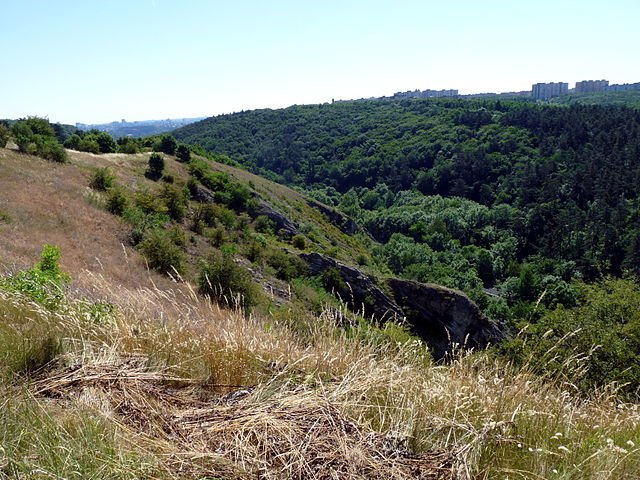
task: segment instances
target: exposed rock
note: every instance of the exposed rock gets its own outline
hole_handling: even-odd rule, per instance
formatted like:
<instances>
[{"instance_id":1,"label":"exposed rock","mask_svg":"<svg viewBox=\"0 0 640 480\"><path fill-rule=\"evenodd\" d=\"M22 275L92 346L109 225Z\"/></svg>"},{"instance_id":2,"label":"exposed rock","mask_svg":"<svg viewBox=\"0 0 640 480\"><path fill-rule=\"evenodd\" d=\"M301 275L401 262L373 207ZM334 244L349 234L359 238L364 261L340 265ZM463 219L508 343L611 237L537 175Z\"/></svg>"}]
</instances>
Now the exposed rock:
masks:
<instances>
[{"instance_id":1,"label":"exposed rock","mask_svg":"<svg viewBox=\"0 0 640 480\"><path fill-rule=\"evenodd\" d=\"M343 233L350 234L354 234L361 230L355 221L343 213L336 210L316 200L307 200L307 204L311 207L318 210L327 217L329 221L338 227Z\"/></svg>"},{"instance_id":2,"label":"exposed rock","mask_svg":"<svg viewBox=\"0 0 640 480\"><path fill-rule=\"evenodd\" d=\"M308 263L311 275L319 275L331 268L338 271L345 285L336 292L353 310L363 312L381 322L387 319L405 320L413 332L422 338L430 346L434 359L442 359L457 345L466 348L485 348L488 344L497 342L503 336L499 328L483 315L477 306L462 292L436 285L392 278L386 281L388 289L381 287L373 277L367 275L358 269L344 264L330 257L317 253L299 255Z\"/></svg>"},{"instance_id":3,"label":"exposed rock","mask_svg":"<svg viewBox=\"0 0 640 480\"><path fill-rule=\"evenodd\" d=\"M433 284L424 284L413 281L391 278L387 282L393 291L395 301L402 307L406 315L407 320L415 333L426 340L432 349L435 358L440 359L450 352L453 345L458 345L467 348L485 348L488 344L495 343L501 339L503 335L499 328L480 312L478 306L462 292Z\"/></svg>"},{"instance_id":4,"label":"exposed rock","mask_svg":"<svg viewBox=\"0 0 640 480\"><path fill-rule=\"evenodd\" d=\"M215 197L213 193L208 189L202 186L198 185L195 190L192 194L193 199L198 202L203 203L215 203Z\"/></svg>"},{"instance_id":5,"label":"exposed rock","mask_svg":"<svg viewBox=\"0 0 640 480\"><path fill-rule=\"evenodd\" d=\"M405 316L401 309L388 294L383 291L373 278L365 274L358 269L341 263L330 257L317 253L302 254L299 256L308 263L311 275L319 275L331 268L336 269L340 274L344 283L344 287L336 289L335 293L353 309L360 312L364 311L364 315L371 315L378 320L393 319L401 319Z\"/></svg>"},{"instance_id":6,"label":"exposed rock","mask_svg":"<svg viewBox=\"0 0 640 480\"><path fill-rule=\"evenodd\" d=\"M293 236L299 233L299 231L295 224L284 215L278 211L271 205L263 200L258 200L258 205L255 211L256 216L264 215L274 222L278 230L280 230L288 236Z\"/></svg>"}]
</instances>

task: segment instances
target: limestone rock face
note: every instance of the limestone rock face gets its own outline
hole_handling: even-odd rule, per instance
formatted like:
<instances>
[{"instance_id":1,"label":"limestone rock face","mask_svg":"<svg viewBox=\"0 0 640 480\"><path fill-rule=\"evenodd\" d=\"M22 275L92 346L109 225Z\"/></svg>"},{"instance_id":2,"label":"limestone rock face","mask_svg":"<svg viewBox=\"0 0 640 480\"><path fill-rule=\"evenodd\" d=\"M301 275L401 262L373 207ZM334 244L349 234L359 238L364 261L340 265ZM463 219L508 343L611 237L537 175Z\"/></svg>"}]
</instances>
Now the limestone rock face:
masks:
<instances>
[{"instance_id":1,"label":"limestone rock face","mask_svg":"<svg viewBox=\"0 0 640 480\"><path fill-rule=\"evenodd\" d=\"M259 200L258 205L255 211L256 216L264 215L275 223L277 230L281 230L286 236L293 236L299 233L297 226L286 216L278 211L270 204L263 200Z\"/></svg>"},{"instance_id":2,"label":"limestone rock face","mask_svg":"<svg viewBox=\"0 0 640 480\"><path fill-rule=\"evenodd\" d=\"M413 281L392 278L386 280L386 285L381 285L372 277L354 267L343 264L330 257L318 253L300 254L308 264L311 275L319 275L331 268L339 272L344 284L336 293L353 309L380 321L389 320L405 320L413 332L422 338L429 346L435 359L442 359L457 345L466 348L483 348L500 340L504 336L499 328L480 312L478 306L462 292L433 284L424 284Z\"/></svg>"},{"instance_id":3,"label":"limestone rock face","mask_svg":"<svg viewBox=\"0 0 640 480\"><path fill-rule=\"evenodd\" d=\"M343 213L315 200L308 200L307 204L311 207L319 211L324 215L325 215L330 222L338 227L343 233L350 234L355 234L361 229L353 219Z\"/></svg>"},{"instance_id":4,"label":"limestone rock face","mask_svg":"<svg viewBox=\"0 0 640 480\"><path fill-rule=\"evenodd\" d=\"M393 278L387 281L393 292L394 298L404 311L407 321L411 326L413 331L426 341L432 349L435 358L441 358L451 351L452 345L457 345L467 348L481 349L502 339L503 335L497 326L481 313L477 305L462 292L433 284L424 284L413 281Z\"/></svg>"},{"instance_id":5,"label":"limestone rock face","mask_svg":"<svg viewBox=\"0 0 640 480\"><path fill-rule=\"evenodd\" d=\"M330 257L317 253L302 254L299 256L308 263L311 275L318 275L331 268L335 269L339 272L344 283L344 287L337 289L336 293L354 310L363 313L367 316L372 316L378 320L401 320L404 316L402 309L396 304L391 296L384 292L382 288L370 277L358 269L344 264Z\"/></svg>"}]
</instances>

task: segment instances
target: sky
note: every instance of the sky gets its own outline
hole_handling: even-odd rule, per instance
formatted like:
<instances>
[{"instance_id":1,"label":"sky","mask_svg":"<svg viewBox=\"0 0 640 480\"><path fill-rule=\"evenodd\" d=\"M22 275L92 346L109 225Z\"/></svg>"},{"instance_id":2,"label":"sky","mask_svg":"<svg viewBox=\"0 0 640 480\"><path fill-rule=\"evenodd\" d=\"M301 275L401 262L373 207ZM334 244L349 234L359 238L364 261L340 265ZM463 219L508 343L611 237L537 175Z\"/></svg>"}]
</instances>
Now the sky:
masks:
<instances>
[{"instance_id":1,"label":"sky","mask_svg":"<svg viewBox=\"0 0 640 480\"><path fill-rule=\"evenodd\" d=\"M19 118L35 114L61 123L91 123L208 116L258 108L278 108L296 104L323 103L335 100L391 95L396 91L457 88L461 93L498 92L528 90L537 82L565 81L571 88L577 80L607 79L612 83L640 83L639 35L640 3L636 0L528 0L338 0L0 0L2 19L0 26L0 118Z\"/></svg>"}]
</instances>

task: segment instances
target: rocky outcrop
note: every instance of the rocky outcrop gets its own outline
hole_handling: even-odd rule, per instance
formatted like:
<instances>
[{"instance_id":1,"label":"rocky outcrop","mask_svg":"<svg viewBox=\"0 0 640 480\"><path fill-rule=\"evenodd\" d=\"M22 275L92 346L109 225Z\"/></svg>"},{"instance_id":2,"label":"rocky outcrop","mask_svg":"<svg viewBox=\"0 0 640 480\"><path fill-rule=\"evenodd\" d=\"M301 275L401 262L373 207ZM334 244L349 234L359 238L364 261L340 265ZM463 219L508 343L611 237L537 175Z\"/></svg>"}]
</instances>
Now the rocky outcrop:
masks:
<instances>
[{"instance_id":1,"label":"rocky outcrop","mask_svg":"<svg viewBox=\"0 0 640 480\"><path fill-rule=\"evenodd\" d=\"M395 319L401 319L405 316L401 309L387 293L377 284L375 280L358 269L341 263L330 257L317 253L303 254L299 256L307 262L311 275L320 275L331 268L338 271L344 284L334 286L335 293L354 310L363 313L368 316L372 316L378 320Z\"/></svg>"},{"instance_id":2,"label":"rocky outcrop","mask_svg":"<svg viewBox=\"0 0 640 480\"><path fill-rule=\"evenodd\" d=\"M441 360L456 346L467 348L483 348L500 340L503 336L499 328L480 312L479 307L462 292L440 286L393 278L386 280L386 285L381 285L372 277L354 267L343 264L330 257L318 253L300 254L308 264L311 275L319 275L333 268L339 273L343 283L337 289L336 293L353 309L380 321L389 319L404 320L413 332L422 338L429 346L435 359Z\"/></svg>"},{"instance_id":3,"label":"rocky outcrop","mask_svg":"<svg viewBox=\"0 0 640 480\"><path fill-rule=\"evenodd\" d=\"M192 192L192 198L196 201L202 203L215 203L215 197L213 193L208 189L202 186L198 185Z\"/></svg>"},{"instance_id":4,"label":"rocky outcrop","mask_svg":"<svg viewBox=\"0 0 640 480\"><path fill-rule=\"evenodd\" d=\"M283 214L278 211L271 205L262 199L258 200L258 205L255 211L256 216L264 215L273 221L278 231L282 231L287 236L293 236L299 233L299 230L293 222Z\"/></svg>"},{"instance_id":5,"label":"rocky outcrop","mask_svg":"<svg viewBox=\"0 0 640 480\"><path fill-rule=\"evenodd\" d=\"M413 281L391 278L387 282L393 292L394 298L405 314L407 322L411 325L413 331L428 342L435 358L443 358L455 345L467 348L483 348L502 339L503 335L497 326L481 313L477 305L462 292L433 284L424 284Z\"/></svg>"},{"instance_id":6,"label":"rocky outcrop","mask_svg":"<svg viewBox=\"0 0 640 480\"><path fill-rule=\"evenodd\" d=\"M361 230L355 221L343 213L336 210L316 200L307 200L307 205L319 211L326 216L328 220L339 228L343 233L350 234L354 234Z\"/></svg>"}]
</instances>

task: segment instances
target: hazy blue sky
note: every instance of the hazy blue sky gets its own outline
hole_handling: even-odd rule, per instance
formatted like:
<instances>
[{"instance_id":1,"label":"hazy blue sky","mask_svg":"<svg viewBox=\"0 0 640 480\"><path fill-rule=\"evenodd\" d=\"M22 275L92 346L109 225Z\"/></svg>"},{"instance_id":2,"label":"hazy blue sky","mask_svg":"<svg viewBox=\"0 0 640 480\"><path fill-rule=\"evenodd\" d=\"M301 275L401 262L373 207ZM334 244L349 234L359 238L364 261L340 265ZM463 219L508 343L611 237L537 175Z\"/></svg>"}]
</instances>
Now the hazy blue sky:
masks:
<instances>
[{"instance_id":1,"label":"hazy blue sky","mask_svg":"<svg viewBox=\"0 0 640 480\"><path fill-rule=\"evenodd\" d=\"M249 109L394 94L398 90L458 88L461 93L526 90L535 82L564 81L605 78L614 83L640 82L640 3L636 0L529 0L446 0L436 1L316 0L224 1L114 0L0 0L1 23L0 118L40 115L59 122L97 122L202 116Z\"/></svg>"}]
</instances>

